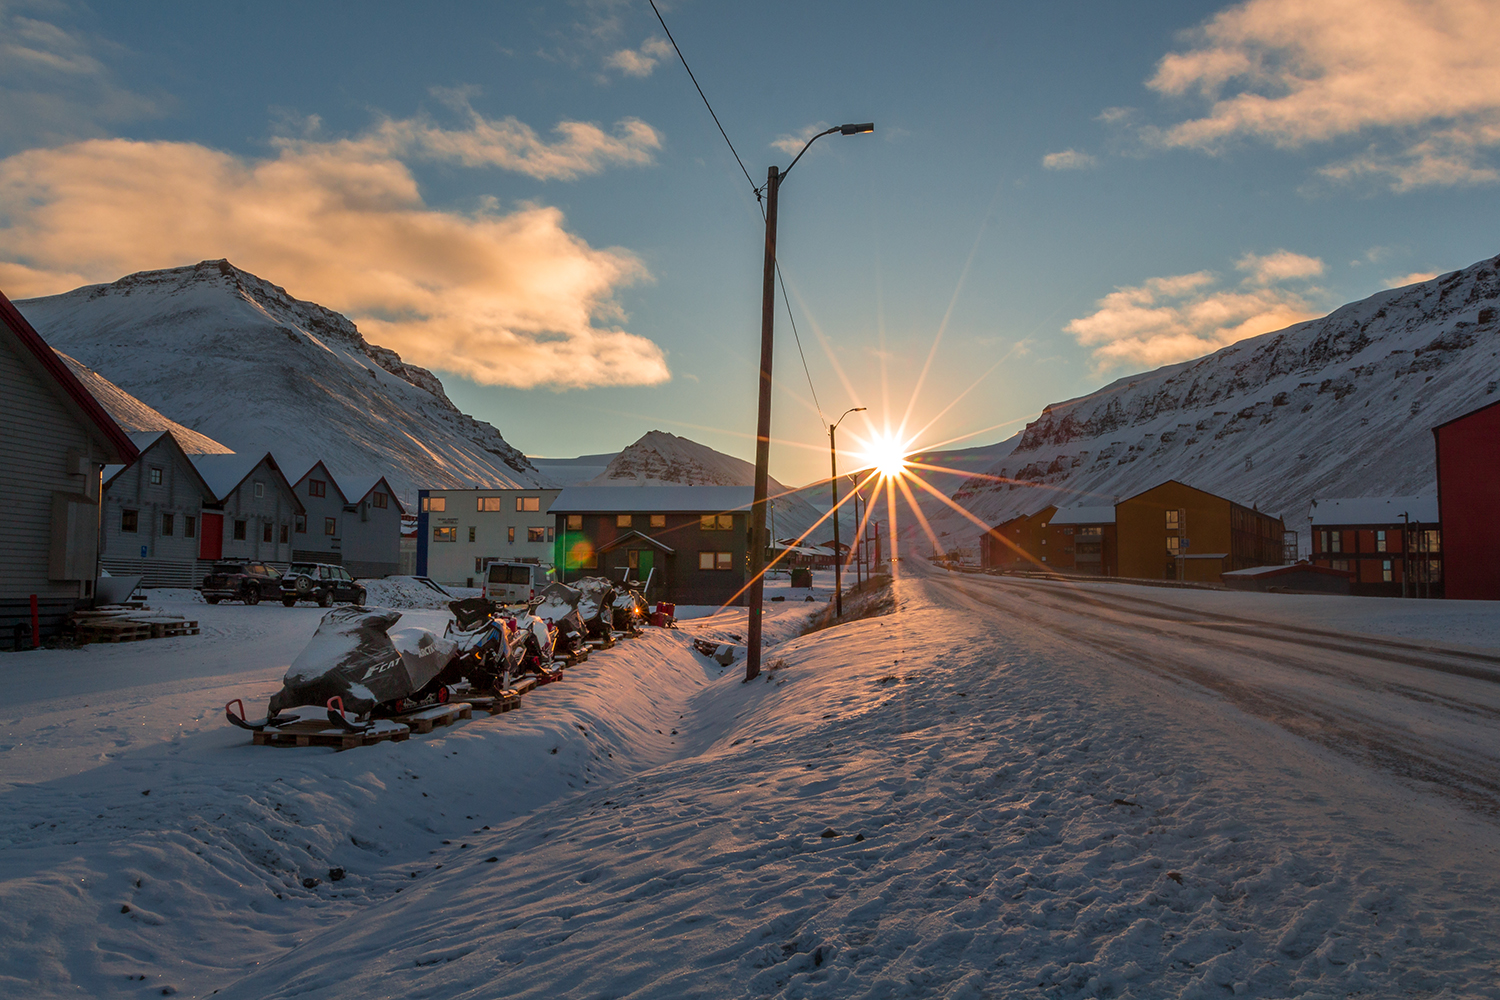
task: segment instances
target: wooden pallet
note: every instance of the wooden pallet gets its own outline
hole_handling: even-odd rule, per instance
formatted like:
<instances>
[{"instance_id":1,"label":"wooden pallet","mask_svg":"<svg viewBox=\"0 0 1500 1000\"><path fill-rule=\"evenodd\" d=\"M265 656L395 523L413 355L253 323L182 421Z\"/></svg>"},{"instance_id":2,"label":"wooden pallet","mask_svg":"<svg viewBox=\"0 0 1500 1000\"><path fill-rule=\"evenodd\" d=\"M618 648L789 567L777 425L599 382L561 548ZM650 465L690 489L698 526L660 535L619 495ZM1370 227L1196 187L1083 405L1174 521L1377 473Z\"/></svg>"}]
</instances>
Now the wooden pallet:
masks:
<instances>
[{"instance_id":1,"label":"wooden pallet","mask_svg":"<svg viewBox=\"0 0 1500 1000\"><path fill-rule=\"evenodd\" d=\"M80 623L77 633L78 643L115 643L142 640L152 638L151 626L144 623L114 619L96 619Z\"/></svg>"},{"instance_id":2,"label":"wooden pallet","mask_svg":"<svg viewBox=\"0 0 1500 1000\"><path fill-rule=\"evenodd\" d=\"M616 643L612 635L607 635L602 637L594 637L587 640L587 646L592 650L606 649L611 647Z\"/></svg>"},{"instance_id":3,"label":"wooden pallet","mask_svg":"<svg viewBox=\"0 0 1500 1000\"><path fill-rule=\"evenodd\" d=\"M408 726L388 720L375 720L363 732L351 732L329 725L326 720L306 719L278 727L272 727L253 733L252 745L282 747L329 746L342 750L389 741L399 742L409 739L410 731Z\"/></svg>"},{"instance_id":4,"label":"wooden pallet","mask_svg":"<svg viewBox=\"0 0 1500 1000\"><path fill-rule=\"evenodd\" d=\"M391 721L407 726L413 733L426 734L431 732L435 726L448 726L459 720L472 718L472 704L466 700L433 706L394 716Z\"/></svg>"},{"instance_id":5,"label":"wooden pallet","mask_svg":"<svg viewBox=\"0 0 1500 1000\"><path fill-rule=\"evenodd\" d=\"M518 696L522 695L536 687L538 682L536 676L528 676L514 680L511 685L510 689Z\"/></svg>"},{"instance_id":6,"label":"wooden pallet","mask_svg":"<svg viewBox=\"0 0 1500 1000\"><path fill-rule=\"evenodd\" d=\"M492 715L508 712L520 707L521 699L519 694L512 690L505 690L496 695L487 695L465 698L475 711L482 711Z\"/></svg>"}]
</instances>

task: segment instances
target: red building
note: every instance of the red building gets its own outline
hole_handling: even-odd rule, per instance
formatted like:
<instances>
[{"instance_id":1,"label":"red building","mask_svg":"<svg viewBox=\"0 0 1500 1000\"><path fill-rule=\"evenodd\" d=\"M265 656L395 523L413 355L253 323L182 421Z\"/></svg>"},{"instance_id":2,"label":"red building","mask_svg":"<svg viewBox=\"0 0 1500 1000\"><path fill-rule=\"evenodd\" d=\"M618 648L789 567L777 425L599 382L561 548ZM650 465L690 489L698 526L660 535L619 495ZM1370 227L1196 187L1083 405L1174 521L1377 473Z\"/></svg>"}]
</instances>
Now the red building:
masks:
<instances>
[{"instance_id":1,"label":"red building","mask_svg":"<svg viewBox=\"0 0 1500 1000\"><path fill-rule=\"evenodd\" d=\"M1049 526L1051 518L1059 509L1053 505L1049 505L1030 515L1020 515L992 527L980 540L980 554L981 566L986 569L1009 570L1035 570L1053 568L1056 556L1061 554L1061 548L1056 544Z\"/></svg>"},{"instance_id":2,"label":"red building","mask_svg":"<svg viewBox=\"0 0 1500 1000\"><path fill-rule=\"evenodd\" d=\"M1435 497L1368 497L1341 499L1314 499L1311 506L1311 564L1352 574L1350 594L1369 596L1442 597L1444 585L1442 532L1438 504Z\"/></svg>"},{"instance_id":3,"label":"red building","mask_svg":"<svg viewBox=\"0 0 1500 1000\"><path fill-rule=\"evenodd\" d=\"M1435 427L1439 508L1446 542L1445 564L1446 596L1451 599L1500 600L1500 402L1494 403Z\"/></svg>"}]
</instances>

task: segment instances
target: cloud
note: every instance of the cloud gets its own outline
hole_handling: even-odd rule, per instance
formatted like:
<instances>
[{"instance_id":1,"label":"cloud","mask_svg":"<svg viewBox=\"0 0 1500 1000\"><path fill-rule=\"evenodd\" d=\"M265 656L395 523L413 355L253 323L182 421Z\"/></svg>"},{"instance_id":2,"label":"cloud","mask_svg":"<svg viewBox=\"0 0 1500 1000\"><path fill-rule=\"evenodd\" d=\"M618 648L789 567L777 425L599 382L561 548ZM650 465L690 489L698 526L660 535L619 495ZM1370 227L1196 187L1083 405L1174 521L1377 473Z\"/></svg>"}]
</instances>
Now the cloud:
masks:
<instances>
[{"instance_id":1,"label":"cloud","mask_svg":"<svg viewBox=\"0 0 1500 1000\"><path fill-rule=\"evenodd\" d=\"M1208 114L1143 134L1160 145L1217 152L1236 139L1255 138L1287 149L1357 137L1371 140L1366 151L1323 168L1319 175L1334 181L1377 179L1395 190L1496 182L1500 176L1490 158L1500 142L1500 33L1500 5L1485 0L1250 0L1219 12L1194 32L1190 49L1163 57L1147 85L1165 96L1208 100Z\"/></svg>"},{"instance_id":2,"label":"cloud","mask_svg":"<svg viewBox=\"0 0 1500 1000\"><path fill-rule=\"evenodd\" d=\"M825 131L830 127L827 122L820 122L804 127L794 134L782 134L769 145L791 156L798 154L815 135Z\"/></svg>"},{"instance_id":3,"label":"cloud","mask_svg":"<svg viewBox=\"0 0 1500 1000\"><path fill-rule=\"evenodd\" d=\"M605 59L605 68L616 69L628 76L637 77L645 77L650 75L660 60L668 58L673 55L673 47L664 37L647 38L638 49L622 49L615 52Z\"/></svg>"},{"instance_id":4,"label":"cloud","mask_svg":"<svg viewBox=\"0 0 1500 1000\"><path fill-rule=\"evenodd\" d=\"M1061 170L1086 169L1097 165L1097 159L1091 155L1078 152L1072 149L1068 149L1060 152L1047 154L1042 158L1042 164L1046 169Z\"/></svg>"},{"instance_id":5,"label":"cloud","mask_svg":"<svg viewBox=\"0 0 1500 1000\"><path fill-rule=\"evenodd\" d=\"M1064 329L1092 350L1099 372L1126 366L1160 366L1198 357L1238 341L1321 315L1310 300L1319 292L1305 281L1323 272L1323 261L1282 250L1263 256L1245 254L1235 266L1246 274L1236 286L1222 287L1219 277L1207 271L1148 280L1139 286L1118 288L1097 302L1094 314L1071 321ZM1287 280L1303 283L1299 289L1280 287Z\"/></svg>"},{"instance_id":6,"label":"cloud","mask_svg":"<svg viewBox=\"0 0 1500 1000\"><path fill-rule=\"evenodd\" d=\"M560 210L529 204L504 214L489 209L465 215L427 207L407 166L394 153L405 148L462 162L506 164L535 176L566 176L600 162L580 132L569 132L549 150L535 147L525 131L476 129L467 134L389 122L364 138L337 142L283 141L273 158L245 159L192 143L95 139L51 149L32 149L0 161L0 280L11 297L52 293L136 271L223 257L304 297L351 315L373 342L395 349L407 360L497 386L570 388L660 383L670 377L662 350L650 340L618 328L624 317L614 297L619 288L650 278L641 262L625 250L594 248L567 230Z\"/></svg>"},{"instance_id":7,"label":"cloud","mask_svg":"<svg viewBox=\"0 0 1500 1000\"><path fill-rule=\"evenodd\" d=\"M120 123L159 116L170 100L136 93L119 85L102 57L119 52L119 48L85 33L55 23L68 10L62 4L0 4L0 149L17 149L36 144L52 144L101 135ZM25 16L20 9L47 10L53 21Z\"/></svg>"},{"instance_id":8,"label":"cloud","mask_svg":"<svg viewBox=\"0 0 1500 1000\"><path fill-rule=\"evenodd\" d=\"M1403 276L1393 277L1385 279L1385 288L1397 288L1428 281L1438 276L1439 272L1413 272Z\"/></svg>"}]
</instances>

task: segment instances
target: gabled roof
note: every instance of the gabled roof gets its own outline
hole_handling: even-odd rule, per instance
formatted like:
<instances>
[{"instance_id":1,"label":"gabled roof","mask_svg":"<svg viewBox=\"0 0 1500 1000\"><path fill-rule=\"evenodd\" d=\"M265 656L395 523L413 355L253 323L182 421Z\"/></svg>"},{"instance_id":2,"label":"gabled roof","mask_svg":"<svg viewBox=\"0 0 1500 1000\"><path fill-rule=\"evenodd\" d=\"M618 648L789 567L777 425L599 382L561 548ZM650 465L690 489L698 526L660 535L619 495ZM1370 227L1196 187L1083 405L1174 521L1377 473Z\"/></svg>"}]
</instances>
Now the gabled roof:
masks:
<instances>
[{"instance_id":1,"label":"gabled roof","mask_svg":"<svg viewBox=\"0 0 1500 1000\"><path fill-rule=\"evenodd\" d=\"M190 456L192 463L205 481L216 501L223 502L264 462L283 485L295 504L297 513L305 513L305 508L276 463L273 455L268 452L258 457L244 454Z\"/></svg>"},{"instance_id":2,"label":"gabled roof","mask_svg":"<svg viewBox=\"0 0 1500 1000\"><path fill-rule=\"evenodd\" d=\"M347 491L349 502L357 504L367 499L379 487L384 485L384 492L389 496L399 512L405 513L405 509L395 492L383 475L378 475L373 478L367 477L353 479L353 488Z\"/></svg>"},{"instance_id":3,"label":"gabled roof","mask_svg":"<svg viewBox=\"0 0 1500 1000\"><path fill-rule=\"evenodd\" d=\"M1053 525L1090 525L1115 523L1115 511L1113 505L1059 507L1049 523Z\"/></svg>"},{"instance_id":4,"label":"gabled roof","mask_svg":"<svg viewBox=\"0 0 1500 1000\"><path fill-rule=\"evenodd\" d=\"M320 468L323 472L323 478L326 482L331 483L341 499L346 504L351 503L351 498L341 487L328 469L325 463L320 459L300 477L294 481L293 490L300 486Z\"/></svg>"},{"instance_id":5,"label":"gabled roof","mask_svg":"<svg viewBox=\"0 0 1500 1000\"><path fill-rule=\"evenodd\" d=\"M136 441L136 434L154 435L162 431L171 431L179 446L188 454L231 454L233 449L169 418L108 380L97 372L61 351L54 351L78 380L132 439Z\"/></svg>"},{"instance_id":6,"label":"gabled roof","mask_svg":"<svg viewBox=\"0 0 1500 1000\"><path fill-rule=\"evenodd\" d=\"M584 486L564 488L550 506L549 513L723 513L749 509L753 500L752 487L722 486Z\"/></svg>"},{"instance_id":7,"label":"gabled roof","mask_svg":"<svg viewBox=\"0 0 1500 1000\"><path fill-rule=\"evenodd\" d=\"M192 457L187 454L172 431L147 431L130 433L129 436L140 452L137 461L145 459L152 450L158 447L175 451L182 464L190 471L196 484L205 498L211 501L218 499L195 464ZM106 491L113 479L130 466L125 465L107 465L104 471L104 486Z\"/></svg>"},{"instance_id":8,"label":"gabled roof","mask_svg":"<svg viewBox=\"0 0 1500 1000\"><path fill-rule=\"evenodd\" d=\"M668 554L675 554L675 549L650 536L644 534L636 530L631 530L609 542L598 547L597 552L603 552L610 551L632 541L643 541Z\"/></svg>"},{"instance_id":9,"label":"gabled roof","mask_svg":"<svg viewBox=\"0 0 1500 1000\"><path fill-rule=\"evenodd\" d=\"M1441 521L1437 497L1412 496L1406 497L1326 498L1313 500L1310 507L1310 521L1315 524L1330 525L1390 525L1404 523L1403 514L1408 516L1410 523L1434 524Z\"/></svg>"},{"instance_id":10,"label":"gabled roof","mask_svg":"<svg viewBox=\"0 0 1500 1000\"><path fill-rule=\"evenodd\" d=\"M64 404L103 443L107 458L126 463L134 460L138 453L134 444L99 402L89 392L4 294L0 291L0 327L8 331L19 343L22 353L53 387Z\"/></svg>"}]
</instances>

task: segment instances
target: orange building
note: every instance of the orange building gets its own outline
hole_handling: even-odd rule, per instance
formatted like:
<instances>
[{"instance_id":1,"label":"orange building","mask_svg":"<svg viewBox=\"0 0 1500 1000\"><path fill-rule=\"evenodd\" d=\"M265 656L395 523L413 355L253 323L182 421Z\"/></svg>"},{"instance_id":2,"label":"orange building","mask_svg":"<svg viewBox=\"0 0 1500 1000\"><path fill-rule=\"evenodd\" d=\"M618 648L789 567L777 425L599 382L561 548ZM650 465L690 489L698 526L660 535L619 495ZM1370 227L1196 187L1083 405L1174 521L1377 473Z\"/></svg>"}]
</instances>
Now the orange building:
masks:
<instances>
[{"instance_id":1,"label":"orange building","mask_svg":"<svg viewBox=\"0 0 1500 1000\"><path fill-rule=\"evenodd\" d=\"M1086 575L1115 576L1118 560L1115 508L1111 505L1066 507L1058 508L1050 521L1053 564L1058 568Z\"/></svg>"},{"instance_id":2,"label":"orange building","mask_svg":"<svg viewBox=\"0 0 1500 1000\"><path fill-rule=\"evenodd\" d=\"M1282 520L1174 480L1168 481L1118 503L1115 507L1119 576L1134 578L1220 582L1223 572L1259 566L1282 565L1284 526Z\"/></svg>"},{"instance_id":3,"label":"orange building","mask_svg":"<svg viewBox=\"0 0 1500 1000\"><path fill-rule=\"evenodd\" d=\"M1049 522L1058 509L1050 505L1032 514L1014 517L991 528L981 539L981 565L987 569L1008 570L1052 568L1062 548L1053 538L1053 532L1049 530Z\"/></svg>"}]
</instances>

